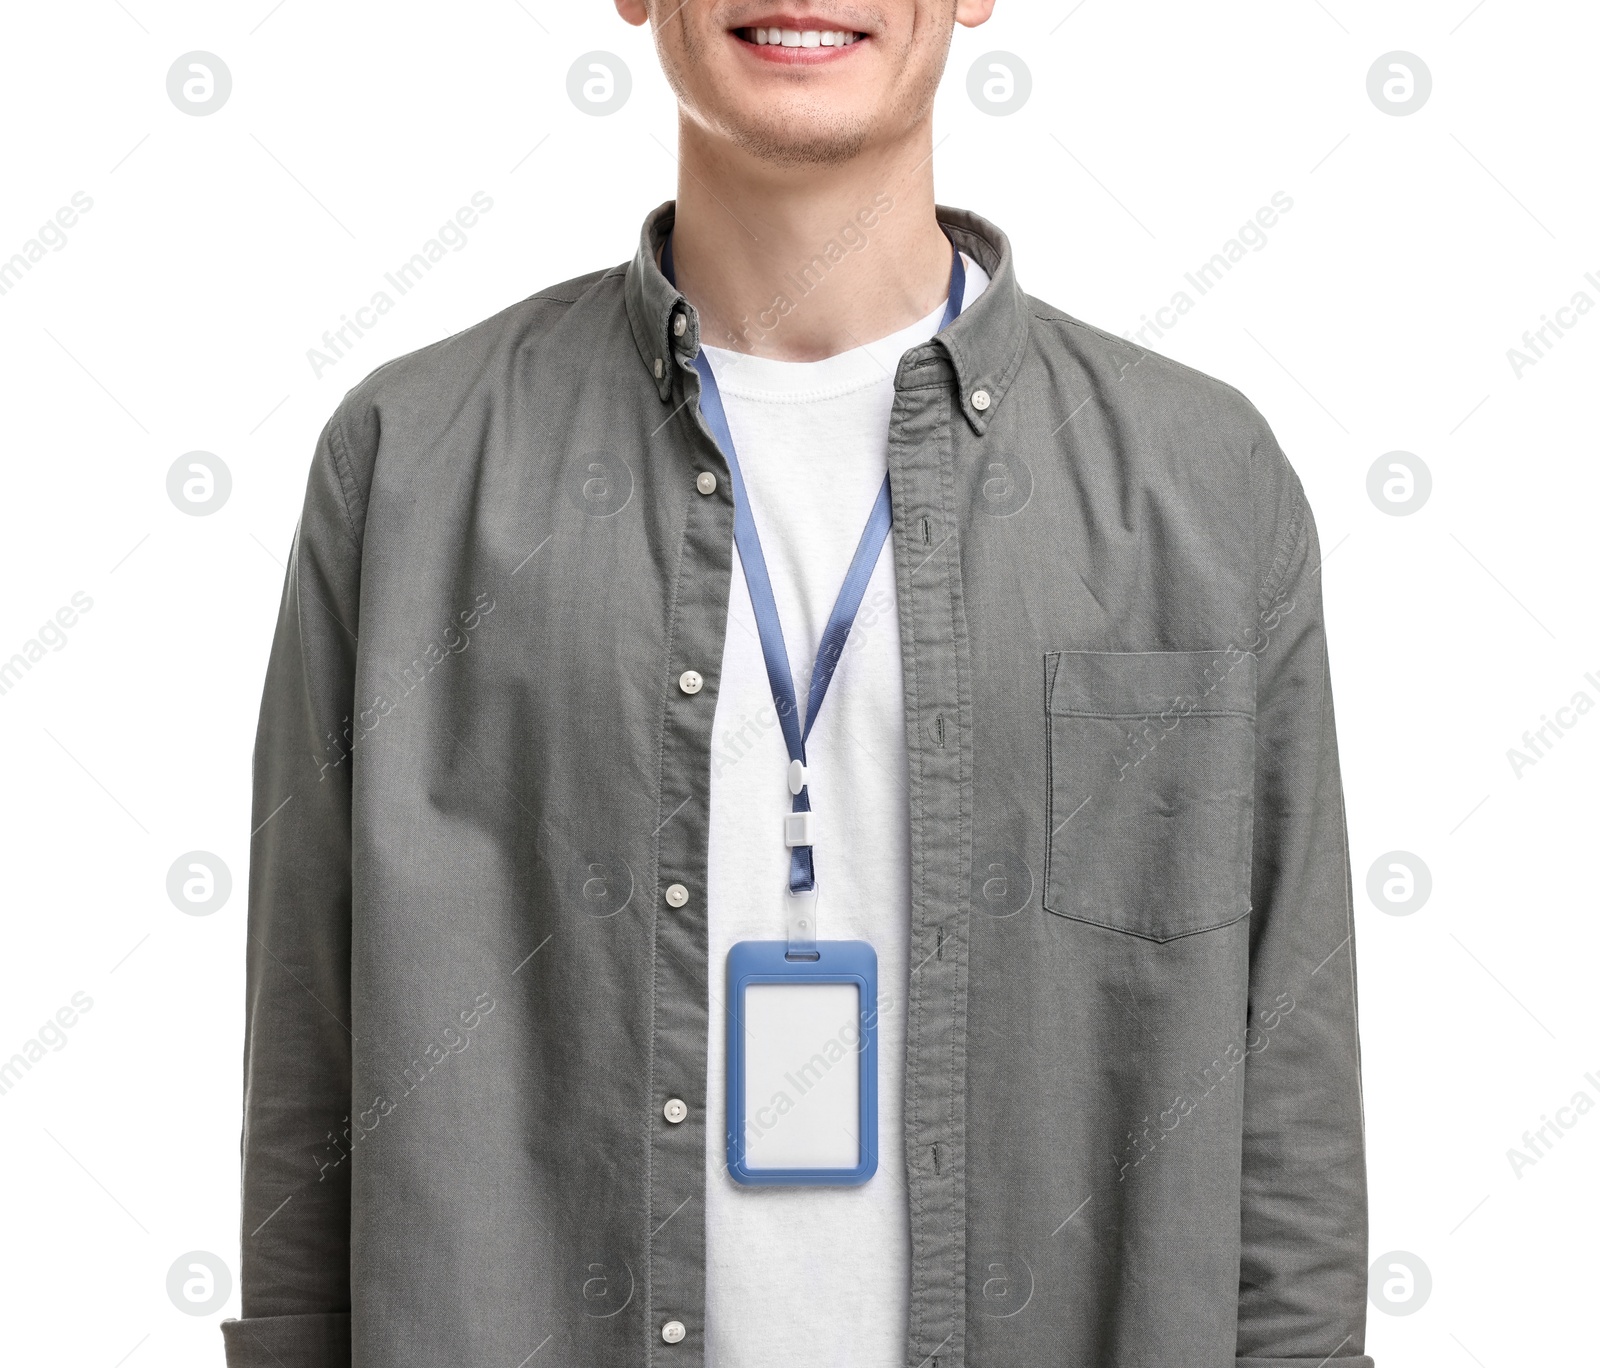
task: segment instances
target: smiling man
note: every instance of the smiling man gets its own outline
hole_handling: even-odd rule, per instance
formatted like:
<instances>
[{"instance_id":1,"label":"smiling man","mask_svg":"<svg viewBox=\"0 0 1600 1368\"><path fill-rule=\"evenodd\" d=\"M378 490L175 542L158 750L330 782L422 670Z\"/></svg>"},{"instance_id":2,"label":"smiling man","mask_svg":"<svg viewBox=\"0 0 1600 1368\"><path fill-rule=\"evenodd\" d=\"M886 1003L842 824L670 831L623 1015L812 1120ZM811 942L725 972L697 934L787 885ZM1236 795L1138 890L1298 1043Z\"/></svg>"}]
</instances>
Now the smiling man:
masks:
<instances>
[{"instance_id":1,"label":"smiling man","mask_svg":"<svg viewBox=\"0 0 1600 1368\"><path fill-rule=\"evenodd\" d=\"M256 755L247 1010L242 1317L223 1326L233 1367L714 1364L719 1368L955 1368L965 1364L1372 1368L1363 1351L1366 1223L1350 884L1313 521L1300 485L1263 420L1237 392L1025 295L1005 235L975 214L934 205L931 112L955 24L984 23L993 0L887 0L778 9L738 0L616 0L624 20L649 24L679 104L679 197L648 215L632 262L555 286L367 378L329 420L315 457L267 676Z\"/></svg>"}]
</instances>

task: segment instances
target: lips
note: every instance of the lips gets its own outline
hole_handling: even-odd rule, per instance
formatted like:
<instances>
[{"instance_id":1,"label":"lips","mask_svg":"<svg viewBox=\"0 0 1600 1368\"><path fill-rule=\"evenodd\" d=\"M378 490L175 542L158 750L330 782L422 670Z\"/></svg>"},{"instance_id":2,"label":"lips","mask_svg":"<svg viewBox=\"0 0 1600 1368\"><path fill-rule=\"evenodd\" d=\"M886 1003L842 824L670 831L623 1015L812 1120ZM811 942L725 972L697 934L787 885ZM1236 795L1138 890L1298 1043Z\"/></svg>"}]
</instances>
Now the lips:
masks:
<instances>
[{"instance_id":1,"label":"lips","mask_svg":"<svg viewBox=\"0 0 1600 1368\"><path fill-rule=\"evenodd\" d=\"M779 25L762 25L735 29L735 34L745 42L758 47L809 48L841 48L849 46L864 38L864 34L849 30L818 28L790 28Z\"/></svg>"}]
</instances>

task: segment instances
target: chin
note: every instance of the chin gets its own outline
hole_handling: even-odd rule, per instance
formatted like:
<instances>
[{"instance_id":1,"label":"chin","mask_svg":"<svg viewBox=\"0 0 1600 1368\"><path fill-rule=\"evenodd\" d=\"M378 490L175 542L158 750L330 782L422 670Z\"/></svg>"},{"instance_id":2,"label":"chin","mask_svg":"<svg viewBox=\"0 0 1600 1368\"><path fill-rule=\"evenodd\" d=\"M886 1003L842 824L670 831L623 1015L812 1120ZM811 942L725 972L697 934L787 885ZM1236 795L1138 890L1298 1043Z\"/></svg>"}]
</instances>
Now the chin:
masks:
<instances>
[{"instance_id":1,"label":"chin","mask_svg":"<svg viewBox=\"0 0 1600 1368\"><path fill-rule=\"evenodd\" d=\"M729 120L724 127L735 143L750 155L777 166L790 167L840 165L856 158L870 140L870 129L863 124L834 119L811 121L803 119L775 119L768 117L739 122Z\"/></svg>"}]
</instances>

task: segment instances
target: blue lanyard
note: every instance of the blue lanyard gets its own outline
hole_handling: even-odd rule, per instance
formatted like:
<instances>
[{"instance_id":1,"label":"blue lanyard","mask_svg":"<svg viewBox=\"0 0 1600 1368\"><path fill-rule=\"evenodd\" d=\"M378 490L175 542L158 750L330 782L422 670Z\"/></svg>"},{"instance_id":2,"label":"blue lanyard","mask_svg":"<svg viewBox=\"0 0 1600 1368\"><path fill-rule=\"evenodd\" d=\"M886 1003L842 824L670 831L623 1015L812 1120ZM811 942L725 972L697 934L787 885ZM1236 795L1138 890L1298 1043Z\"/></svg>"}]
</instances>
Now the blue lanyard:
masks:
<instances>
[{"instance_id":1,"label":"blue lanyard","mask_svg":"<svg viewBox=\"0 0 1600 1368\"><path fill-rule=\"evenodd\" d=\"M715 376L702 347L693 361L701 380L700 411L727 461L732 479L735 508L734 533L754 613L772 694L790 759L792 814L810 814L811 808L805 774L806 743L848 639L862 599L892 525L890 481L885 475L821 639L811 679L803 731L798 716L798 707L785 640L761 543ZM814 859L808 817L785 825L791 852L789 892L804 893L815 889ZM960 313L965 289L965 270L959 250L954 250L947 305L938 331L948 327ZM675 286L670 236L662 252L662 273Z\"/></svg>"}]
</instances>

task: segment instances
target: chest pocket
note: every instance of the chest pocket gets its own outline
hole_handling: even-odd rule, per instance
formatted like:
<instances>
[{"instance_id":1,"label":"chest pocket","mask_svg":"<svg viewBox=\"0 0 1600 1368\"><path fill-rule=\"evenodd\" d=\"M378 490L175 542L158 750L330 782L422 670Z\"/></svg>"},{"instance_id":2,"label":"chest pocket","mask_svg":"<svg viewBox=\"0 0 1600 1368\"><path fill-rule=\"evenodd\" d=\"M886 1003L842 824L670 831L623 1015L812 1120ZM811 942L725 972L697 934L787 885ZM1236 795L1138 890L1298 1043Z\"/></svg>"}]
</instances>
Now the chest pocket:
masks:
<instances>
[{"instance_id":1,"label":"chest pocket","mask_svg":"<svg viewBox=\"0 0 1600 1368\"><path fill-rule=\"evenodd\" d=\"M1228 925L1248 914L1253 803L1256 657L1230 649L1211 652L1054 652L1045 656L1049 802L1044 907L1053 914L1161 942Z\"/></svg>"}]
</instances>

